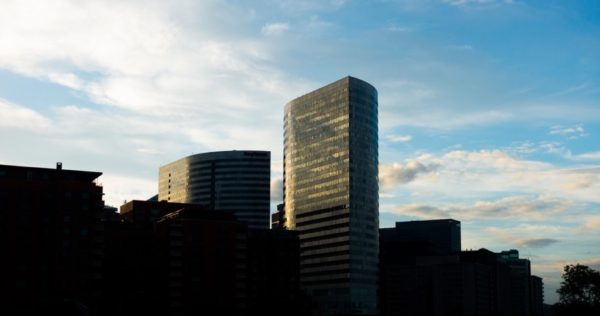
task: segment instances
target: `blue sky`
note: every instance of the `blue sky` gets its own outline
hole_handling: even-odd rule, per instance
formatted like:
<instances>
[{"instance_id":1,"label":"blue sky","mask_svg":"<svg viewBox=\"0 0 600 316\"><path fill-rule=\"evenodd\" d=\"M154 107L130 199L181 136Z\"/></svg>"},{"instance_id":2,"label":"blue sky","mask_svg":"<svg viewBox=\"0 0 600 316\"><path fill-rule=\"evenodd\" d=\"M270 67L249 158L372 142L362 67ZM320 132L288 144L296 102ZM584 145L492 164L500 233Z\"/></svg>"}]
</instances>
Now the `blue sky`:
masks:
<instances>
[{"instance_id":1,"label":"blue sky","mask_svg":"<svg viewBox=\"0 0 600 316\"><path fill-rule=\"evenodd\" d=\"M281 200L283 107L289 100L349 74L372 83L379 91L380 181L381 226L390 227L395 221L449 217L462 221L463 249L487 248L494 251L516 248L532 260L533 272L545 278L547 302L554 303L562 265L577 262L600 269L600 3L596 1L500 1L490 0L304 1L280 0L256 1L5 1L0 6L0 163L51 167L60 160L66 168L100 171L107 204L118 206L125 200L148 198L157 191L158 167L186 155L212 150L253 149L272 150L272 203Z\"/></svg>"}]
</instances>

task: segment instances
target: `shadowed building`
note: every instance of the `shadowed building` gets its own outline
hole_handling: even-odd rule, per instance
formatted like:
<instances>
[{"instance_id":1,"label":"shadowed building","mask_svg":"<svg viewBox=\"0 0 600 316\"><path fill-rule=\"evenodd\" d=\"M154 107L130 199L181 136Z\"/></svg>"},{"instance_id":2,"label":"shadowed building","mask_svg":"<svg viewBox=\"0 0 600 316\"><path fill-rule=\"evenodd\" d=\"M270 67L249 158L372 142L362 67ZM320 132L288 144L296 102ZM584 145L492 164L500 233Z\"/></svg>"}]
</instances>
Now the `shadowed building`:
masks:
<instances>
[{"instance_id":1,"label":"shadowed building","mask_svg":"<svg viewBox=\"0 0 600 316\"><path fill-rule=\"evenodd\" d=\"M511 316L509 268L492 252L485 249L474 251L460 251L460 222L449 219L442 220L398 222L394 228L380 228L380 253L381 315L424 315L435 316L456 315L469 316L474 315Z\"/></svg>"},{"instance_id":2,"label":"shadowed building","mask_svg":"<svg viewBox=\"0 0 600 316\"><path fill-rule=\"evenodd\" d=\"M285 227L285 217L284 204L278 204L277 207L277 211L272 214L271 215L271 228L274 229L284 229Z\"/></svg>"},{"instance_id":3,"label":"shadowed building","mask_svg":"<svg viewBox=\"0 0 600 316\"><path fill-rule=\"evenodd\" d=\"M378 228L378 131L377 90L367 82L351 77L346 77L291 101L285 106L284 129L284 197L286 228L299 231L301 254L301 284L320 304L321 311L325 314L377 314Z\"/></svg>"},{"instance_id":4,"label":"shadowed building","mask_svg":"<svg viewBox=\"0 0 600 316\"><path fill-rule=\"evenodd\" d=\"M439 219L437 220L428 220L416 221L396 222L395 228L384 228L380 229L380 234L394 234L393 240L413 243L418 242L426 244L431 249L427 250L434 253L443 254L461 251L461 233L460 222L452 219Z\"/></svg>"},{"instance_id":5,"label":"shadowed building","mask_svg":"<svg viewBox=\"0 0 600 316\"><path fill-rule=\"evenodd\" d=\"M193 204L144 201L131 201L121 206L121 221L118 229L112 232L112 244L109 263L115 296L120 299L113 309L104 314L117 315L142 314L147 315L195 315L202 312L215 310L223 314L272 314L287 308L288 315L307 315L311 308L310 302L299 289L299 243L297 232L280 229L249 229L231 213L216 211Z\"/></svg>"},{"instance_id":6,"label":"shadowed building","mask_svg":"<svg viewBox=\"0 0 600 316\"><path fill-rule=\"evenodd\" d=\"M203 313L215 311L225 315L240 314L246 310L246 268L247 254L246 250L247 228L230 213L207 210L197 206L189 206L161 217L156 223L156 235L162 267L162 273L166 286L162 299L166 302L169 315L199 315Z\"/></svg>"},{"instance_id":7,"label":"shadowed building","mask_svg":"<svg viewBox=\"0 0 600 316\"><path fill-rule=\"evenodd\" d=\"M310 306L300 289L299 276L299 240L296 232L288 230L274 228L276 229L249 229L247 240L247 271L248 307L249 315L276 315L281 314L290 315L308 315Z\"/></svg>"},{"instance_id":8,"label":"shadowed building","mask_svg":"<svg viewBox=\"0 0 600 316\"><path fill-rule=\"evenodd\" d=\"M245 223L251 228L270 228L270 151L227 151L203 153L189 156L160 167L159 174L159 201L195 204L204 206L213 210L231 212L241 221Z\"/></svg>"},{"instance_id":9,"label":"shadowed building","mask_svg":"<svg viewBox=\"0 0 600 316\"><path fill-rule=\"evenodd\" d=\"M498 257L509 266L510 272L510 276L511 294L512 298L511 303L512 311L511 315L516 316L526 316L530 315L530 296L531 274L530 261L527 259L519 258L519 252L515 249L499 252Z\"/></svg>"},{"instance_id":10,"label":"shadowed building","mask_svg":"<svg viewBox=\"0 0 600 316\"><path fill-rule=\"evenodd\" d=\"M542 278L531 274L530 285L530 316L542 316L544 311L544 299L543 280Z\"/></svg>"},{"instance_id":11,"label":"shadowed building","mask_svg":"<svg viewBox=\"0 0 600 316\"><path fill-rule=\"evenodd\" d=\"M16 314L42 314L67 300L83 310L94 311L101 297L102 263L104 242L100 231L102 227L100 220L103 215L102 187L95 181L102 173L86 171L62 170L62 164L58 163L56 169L0 165L0 247L3 251L0 267L4 274L0 285L4 298L8 304L3 304L3 309L12 310Z\"/></svg>"}]
</instances>

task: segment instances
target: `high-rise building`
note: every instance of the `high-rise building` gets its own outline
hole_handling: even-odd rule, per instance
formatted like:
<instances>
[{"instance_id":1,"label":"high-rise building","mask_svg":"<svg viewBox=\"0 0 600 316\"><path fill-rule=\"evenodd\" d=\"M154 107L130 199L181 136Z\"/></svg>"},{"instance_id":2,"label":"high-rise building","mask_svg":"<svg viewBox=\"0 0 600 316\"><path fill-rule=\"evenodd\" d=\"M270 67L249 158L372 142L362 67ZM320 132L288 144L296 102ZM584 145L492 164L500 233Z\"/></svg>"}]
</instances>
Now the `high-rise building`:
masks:
<instances>
[{"instance_id":1,"label":"high-rise building","mask_svg":"<svg viewBox=\"0 0 600 316\"><path fill-rule=\"evenodd\" d=\"M498 255L501 261L505 262L509 267L510 271L511 303L512 311L511 315L518 316L529 316L530 312L530 298L531 272L531 265L529 259L520 258L518 250L513 249L506 251L501 251Z\"/></svg>"},{"instance_id":2,"label":"high-rise building","mask_svg":"<svg viewBox=\"0 0 600 316\"><path fill-rule=\"evenodd\" d=\"M227 151L203 153L189 156L160 167L159 174L159 201L196 204L215 210L232 212L242 222L247 224L251 228L270 228L270 151Z\"/></svg>"},{"instance_id":3,"label":"high-rise building","mask_svg":"<svg viewBox=\"0 0 600 316\"><path fill-rule=\"evenodd\" d=\"M364 81L351 77L346 77L291 101L285 106L284 131L284 197L286 228L299 231L301 246L301 285L319 303L324 314L344 313L349 314L375 314L377 309L378 231L378 130L377 91L373 86Z\"/></svg>"}]
</instances>

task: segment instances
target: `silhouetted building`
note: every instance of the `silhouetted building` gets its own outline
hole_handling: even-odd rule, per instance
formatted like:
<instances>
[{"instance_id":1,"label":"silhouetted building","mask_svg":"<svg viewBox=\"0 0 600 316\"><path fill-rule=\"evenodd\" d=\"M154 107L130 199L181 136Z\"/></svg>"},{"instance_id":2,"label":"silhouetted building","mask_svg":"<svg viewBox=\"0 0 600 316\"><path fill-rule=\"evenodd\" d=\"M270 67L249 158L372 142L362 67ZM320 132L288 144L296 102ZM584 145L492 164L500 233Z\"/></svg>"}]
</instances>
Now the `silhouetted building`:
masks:
<instances>
[{"instance_id":1,"label":"silhouetted building","mask_svg":"<svg viewBox=\"0 0 600 316\"><path fill-rule=\"evenodd\" d=\"M285 106L284 127L284 196L286 228L299 231L301 243L301 284L321 305L321 311L325 314L345 313L360 314L377 314L378 234L378 135L377 90L367 82L351 77L346 77L291 101Z\"/></svg>"},{"instance_id":2,"label":"silhouetted building","mask_svg":"<svg viewBox=\"0 0 600 316\"><path fill-rule=\"evenodd\" d=\"M163 216L183 208L195 205L184 203L175 203L164 201L153 201L149 200L147 201L133 200L123 204L120 208L120 216L124 221L134 223L152 223L154 222Z\"/></svg>"},{"instance_id":3,"label":"silhouetted building","mask_svg":"<svg viewBox=\"0 0 600 316\"><path fill-rule=\"evenodd\" d=\"M394 228L384 228L380 229L380 234L387 234L380 237L389 241L411 243L418 243L421 249L431 254L435 253L440 254L446 254L461 251L461 233L460 222L452 219L441 219L437 220L409 221L396 223ZM391 233L394 236L386 236Z\"/></svg>"},{"instance_id":4,"label":"silhouetted building","mask_svg":"<svg viewBox=\"0 0 600 316\"><path fill-rule=\"evenodd\" d=\"M299 241L297 232L281 229L249 229L247 240L247 272L248 306L251 315L262 315L270 311L286 311L285 314L305 315L297 313L304 309L305 300L300 289L299 273L300 255Z\"/></svg>"},{"instance_id":5,"label":"silhouetted building","mask_svg":"<svg viewBox=\"0 0 600 316\"><path fill-rule=\"evenodd\" d=\"M284 204L278 204L277 206L277 210L275 213L271 214L271 228L274 229L280 229L285 228L285 215Z\"/></svg>"},{"instance_id":6,"label":"silhouetted building","mask_svg":"<svg viewBox=\"0 0 600 316\"><path fill-rule=\"evenodd\" d=\"M163 298L167 303L168 315L199 315L209 311L227 315L243 313L247 307L246 294L247 228L231 214L224 212L212 211L198 207L187 207L164 216L156 222L156 231L161 251L162 266L166 287Z\"/></svg>"},{"instance_id":7,"label":"silhouetted building","mask_svg":"<svg viewBox=\"0 0 600 316\"><path fill-rule=\"evenodd\" d=\"M527 259L519 258L519 252L515 249L499 252L498 257L509 266L510 271L511 297L511 304L512 310L511 315L516 316L526 316L530 315L530 294L531 274L530 261Z\"/></svg>"},{"instance_id":8,"label":"silhouetted building","mask_svg":"<svg viewBox=\"0 0 600 316\"><path fill-rule=\"evenodd\" d=\"M56 169L4 165L0 165L0 245L3 252L0 268L3 273L0 289L7 303L1 307L5 310L13 310L15 314L26 314L43 313L67 300L84 310L94 310L102 296L101 287L104 240L99 232L102 228L100 221L103 215L102 187L94 181L102 174L98 172L67 170L62 169L62 164L58 163Z\"/></svg>"},{"instance_id":9,"label":"silhouetted building","mask_svg":"<svg viewBox=\"0 0 600 316\"><path fill-rule=\"evenodd\" d=\"M159 201L195 204L204 206L214 210L225 211L233 213L243 222L252 228L263 228L268 229L270 225L270 151L237 151L227 151L203 153L189 156L160 167L159 174Z\"/></svg>"},{"instance_id":10,"label":"silhouetted building","mask_svg":"<svg viewBox=\"0 0 600 316\"><path fill-rule=\"evenodd\" d=\"M544 295L543 282L542 278L531 274L530 285L530 316L540 316L544 315Z\"/></svg>"},{"instance_id":11,"label":"silhouetted building","mask_svg":"<svg viewBox=\"0 0 600 316\"><path fill-rule=\"evenodd\" d=\"M380 228L380 281L381 315L510 315L509 278L509 268L500 262L496 254L483 248L477 251L460 252L460 222L450 219L426 221L398 222L394 228Z\"/></svg>"},{"instance_id":12,"label":"silhouetted building","mask_svg":"<svg viewBox=\"0 0 600 316\"><path fill-rule=\"evenodd\" d=\"M508 266L498 259L496 254L486 249L481 249L473 251L461 251L461 264L463 271L463 306L462 315L488 315L511 316L512 312L511 306L513 298L511 294L510 279L510 271Z\"/></svg>"},{"instance_id":13,"label":"silhouetted building","mask_svg":"<svg viewBox=\"0 0 600 316\"><path fill-rule=\"evenodd\" d=\"M155 231L155 223L163 216L189 206L190 204L132 200L126 203L120 207L119 220L105 222L105 232L107 244L106 255L104 266L106 278L104 287L108 289L106 302L103 306L102 315L167 315L167 304L164 293L166 292L168 279L165 275L164 256Z\"/></svg>"}]
</instances>

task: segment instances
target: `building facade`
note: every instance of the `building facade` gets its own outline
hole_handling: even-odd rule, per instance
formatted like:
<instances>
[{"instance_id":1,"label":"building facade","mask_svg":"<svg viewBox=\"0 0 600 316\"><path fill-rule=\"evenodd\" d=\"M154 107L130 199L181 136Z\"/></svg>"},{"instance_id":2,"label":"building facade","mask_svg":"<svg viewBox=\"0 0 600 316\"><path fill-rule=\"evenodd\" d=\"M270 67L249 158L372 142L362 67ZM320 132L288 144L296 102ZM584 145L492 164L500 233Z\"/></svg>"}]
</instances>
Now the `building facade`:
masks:
<instances>
[{"instance_id":1,"label":"building facade","mask_svg":"<svg viewBox=\"0 0 600 316\"><path fill-rule=\"evenodd\" d=\"M381 234L394 234L394 239L407 242L419 242L426 243L428 248L435 253L449 253L461 251L461 233L460 222L452 219L439 219L435 220L410 221L402 222L396 222L395 228L384 228L380 230L380 238L384 238Z\"/></svg>"},{"instance_id":2,"label":"building facade","mask_svg":"<svg viewBox=\"0 0 600 316\"><path fill-rule=\"evenodd\" d=\"M392 228L380 228L380 315L421 315L426 316L469 315L512 316L509 267L499 259L497 254L485 249L470 251L460 251L460 222L450 219L439 220L399 222Z\"/></svg>"},{"instance_id":3,"label":"building facade","mask_svg":"<svg viewBox=\"0 0 600 316\"><path fill-rule=\"evenodd\" d=\"M501 261L505 262L509 266L510 272L510 279L511 293L512 297L511 302L512 311L511 315L516 316L526 316L530 315L530 298L531 272L531 265L529 259L520 258L518 250L514 249L506 251L501 251L498 255Z\"/></svg>"},{"instance_id":4,"label":"building facade","mask_svg":"<svg viewBox=\"0 0 600 316\"><path fill-rule=\"evenodd\" d=\"M284 199L286 228L299 231L301 254L301 284L321 306L321 310L326 314L340 313L355 314L375 314L377 310L378 231L378 130L377 90L365 81L351 77L346 77L291 101L285 106L284 129Z\"/></svg>"},{"instance_id":5,"label":"building facade","mask_svg":"<svg viewBox=\"0 0 600 316\"><path fill-rule=\"evenodd\" d=\"M200 315L209 311L218 311L225 315L241 315L246 308L246 227L242 224L230 213L209 210L196 206L190 206L163 216L156 223L156 234L162 259L163 273L167 280L167 285L163 296L167 303L168 315Z\"/></svg>"},{"instance_id":6,"label":"building facade","mask_svg":"<svg viewBox=\"0 0 600 316\"><path fill-rule=\"evenodd\" d=\"M530 316L542 316L544 307L544 292L543 279L540 277L535 275L531 275L530 280Z\"/></svg>"},{"instance_id":7,"label":"building facade","mask_svg":"<svg viewBox=\"0 0 600 316\"><path fill-rule=\"evenodd\" d=\"M99 290L103 276L101 267L104 245L101 233L101 219L104 208L102 188L95 180L102 174L97 172L62 169L62 164L58 162L56 169L5 165L0 165L0 247L3 251L0 267L4 273L0 287L8 304L4 304L4 310L12 310L21 315L40 314L49 307L67 300L90 311L97 311L97 307L103 293Z\"/></svg>"},{"instance_id":8,"label":"building facade","mask_svg":"<svg viewBox=\"0 0 600 316\"><path fill-rule=\"evenodd\" d=\"M270 151L227 151L203 153L189 156L163 166L159 170L159 201L196 204L204 206L214 210L227 211L235 214L238 219L252 228L270 228Z\"/></svg>"}]
</instances>

